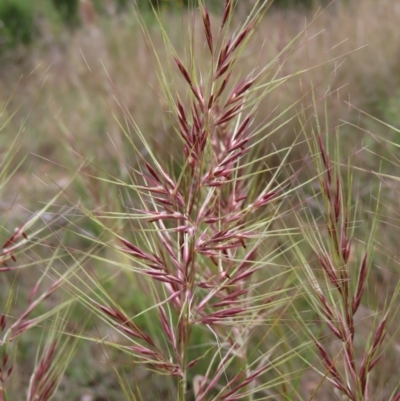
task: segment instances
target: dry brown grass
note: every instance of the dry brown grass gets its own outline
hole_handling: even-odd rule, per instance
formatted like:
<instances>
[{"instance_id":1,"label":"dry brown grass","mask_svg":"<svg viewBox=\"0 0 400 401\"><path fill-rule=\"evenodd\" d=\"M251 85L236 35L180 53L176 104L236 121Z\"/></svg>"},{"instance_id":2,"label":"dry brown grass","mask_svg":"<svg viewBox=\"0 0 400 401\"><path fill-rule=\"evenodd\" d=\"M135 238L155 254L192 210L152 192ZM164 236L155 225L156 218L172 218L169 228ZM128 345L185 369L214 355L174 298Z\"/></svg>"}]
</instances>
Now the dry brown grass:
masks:
<instances>
[{"instance_id":1,"label":"dry brown grass","mask_svg":"<svg viewBox=\"0 0 400 401\"><path fill-rule=\"evenodd\" d=\"M99 19L70 36L56 38L48 31L45 42L39 43L32 49L23 65L5 68L1 74L2 98L6 99L15 87L20 75L24 75L13 101L14 108L22 102L21 117L31 110L28 133L30 150L52 159L59 158L67 164L65 148L69 145L77 149L89 149L107 163L113 161L120 165L130 159L122 145L121 132L111 113L121 114L114 96L133 114L142 130L159 142L160 147L171 142L171 128L165 122L165 116L156 105L163 101L154 68L154 59L132 15L104 20ZM275 109L279 110L305 95L303 105L309 106L311 84L316 88L317 97L330 93L328 105L330 122L340 118L356 122L360 115L345 104L346 99L356 106L374 115L384 117L385 105L396 93L400 78L396 72L400 67L400 35L397 25L400 9L389 0L376 1L366 0L362 2L351 2L350 6L338 3L322 14L307 30L296 51L287 58L283 55L279 78L313 67L310 71L290 80L266 97L258 117L261 121ZM243 55L242 64L243 71L249 70L257 59L258 65L267 65L304 27L307 16L295 11L282 11L274 10L267 15ZM178 16L171 15L164 18L172 43L179 48L182 22ZM151 28L153 43L164 64L172 61L165 58L164 45L156 23ZM285 134L291 140L296 122L278 133L279 139ZM200 40L195 45L200 61L204 59L201 55L205 48ZM361 138L348 138L358 143ZM198 23L199 37L202 29ZM60 137L64 143L60 147Z\"/></svg>"}]
</instances>

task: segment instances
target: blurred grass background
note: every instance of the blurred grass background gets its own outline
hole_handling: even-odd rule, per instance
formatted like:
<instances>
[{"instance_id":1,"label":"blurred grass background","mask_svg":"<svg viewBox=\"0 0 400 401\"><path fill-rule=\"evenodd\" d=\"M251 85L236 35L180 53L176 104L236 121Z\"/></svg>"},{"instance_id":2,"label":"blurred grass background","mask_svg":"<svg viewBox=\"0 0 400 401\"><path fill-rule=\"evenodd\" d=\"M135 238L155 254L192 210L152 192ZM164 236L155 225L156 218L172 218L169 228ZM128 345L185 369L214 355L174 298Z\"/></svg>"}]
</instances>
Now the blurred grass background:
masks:
<instances>
[{"instance_id":1,"label":"blurred grass background","mask_svg":"<svg viewBox=\"0 0 400 401\"><path fill-rule=\"evenodd\" d=\"M181 156L174 145L176 138L154 67L155 60L139 26L130 0L36 0L1 0L0 5L0 106L0 151L3 155L16 133L21 132L18 152L13 161L14 167L26 155L25 161L8 184L0 203L4 237L66 184L85 160L92 159L97 167L87 164L81 168L82 174L66 190L66 200L77 201L91 210L107 205L110 210L122 210L118 190L91 177L109 175L124 180L128 178L127 166L137 163L115 116L124 124L129 113L166 163L178 166ZM317 98L328 97L309 113L317 113L322 121L328 120L331 126L341 125L341 153L343 157L353 155L353 164L361 170L356 175L358 196L366 203L370 202L370 193L383 184L385 202L391 206L381 220L394 221L399 185L370 179L372 170L390 174L397 162L395 143L400 146L400 135L360 113L357 108L395 127L400 128L400 5L392 0L334 1L307 30L293 54L283 56L280 64L273 67L278 77L290 76L301 70L311 70L286 82L264 98L256 117L260 123L272 119L300 98L299 106L273 123L272 129L304 108L308 114L313 87ZM298 34L326 1L276 0L246 49L242 62L243 76L256 65L266 65ZM60 392L60 399L73 399L91 391L118 398L118 382L107 375L107 364L95 363L107 357L98 346L92 346L83 349L68 371ZM380 288L390 291L394 266L387 259L388 254L396 258L398 254L396 229L387 223L381 235L386 248L376 259L376 275ZM160 1L161 16L175 49L182 50L182 28L187 16L183 2ZM162 36L148 0L138 2L161 62L169 63ZM301 127L295 117L264 143L265 149L280 148L292 143ZM22 342L20 371L16 380L22 383L34 352L34 331ZM240 0L234 17L241 21L251 7L252 1ZM68 238L68 231L64 240L70 248L84 250L91 246L83 240ZM145 307L146 300L137 295L142 284L132 283L135 304L139 310ZM200 40L195 46L200 68L206 50ZM19 277L20 285L30 289L35 281L34 271L31 278ZM84 221L83 228L94 236L99 235L98 227ZM134 300L119 289L120 303L129 305ZM161 382L149 399L159 399L165 390ZM118 292L122 278L103 283ZM220 2L209 0L210 9L218 13ZM291 156L294 161L305 157L300 150ZM78 322L84 313L78 306L74 315ZM152 384L151 376L142 379ZM200 23L196 28L202 38ZM396 365L398 356L390 362Z\"/></svg>"}]
</instances>

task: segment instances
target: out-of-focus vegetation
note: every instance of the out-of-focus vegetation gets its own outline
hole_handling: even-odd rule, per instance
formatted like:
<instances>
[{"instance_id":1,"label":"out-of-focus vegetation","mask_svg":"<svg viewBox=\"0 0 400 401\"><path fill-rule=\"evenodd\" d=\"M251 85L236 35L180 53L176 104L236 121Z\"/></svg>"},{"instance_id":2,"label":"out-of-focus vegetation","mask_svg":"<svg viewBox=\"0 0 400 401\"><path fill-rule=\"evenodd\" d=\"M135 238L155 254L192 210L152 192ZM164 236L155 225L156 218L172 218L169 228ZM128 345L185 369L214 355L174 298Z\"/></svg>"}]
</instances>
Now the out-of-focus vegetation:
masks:
<instances>
[{"instance_id":1,"label":"out-of-focus vegetation","mask_svg":"<svg viewBox=\"0 0 400 401\"><path fill-rule=\"evenodd\" d=\"M34 10L31 3L21 0L5 0L0 3L0 55L6 50L12 49L21 44L28 45L33 41L35 35L36 29L34 21Z\"/></svg>"},{"instance_id":2,"label":"out-of-focus vegetation","mask_svg":"<svg viewBox=\"0 0 400 401\"><path fill-rule=\"evenodd\" d=\"M82 19L88 19L93 11L103 14L112 10L117 13L126 12L136 4L142 12L150 11L154 8L156 9L181 10L193 4L193 0L141 0L139 1L127 0L40 0L34 2L27 0L3 0L0 4L0 44L1 48L13 48L21 44L27 44L31 43L36 34L40 33L40 24L37 17L54 19L56 13L60 21L69 27L76 27L82 23ZM327 4L326 0L277 0L273 2L273 8L311 8L317 6L323 6ZM210 9L216 11L221 10L221 6L222 2L217 0L209 0L204 2ZM248 8L249 10L253 2L250 0L242 0L239 6Z\"/></svg>"},{"instance_id":3,"label":"out-of-focus vegetation","mask_svg":"<svg viewBox=\"0 0 400 401\"><path fill-rule=\"evenodd\" d=\"M24 74L24 91L17 91L14 100L24 102L20 112L28 112L34 101L41 108L31 115L35 133L31 133L33 150L55 156L60 151L52 136L44 133L59 130L60 119L75 122L75 128L81 132L79 141L86 147L95 132L101 136L111 131L119 132L101 97L108 99L116 89L123 98L129 110L139 110L139 120L150 133L168 130L159 115L154 115L149 111L159 95L155 86L156 77L150 67L153 63L135 20L135 12L128 0L124 12L118 12L123 4L113 0L101 2L85 0L70 8L62 7L62 0L56 0L64 14L60 14L51 0L39 0L34 3L19 0L23 11L18 16L30 15L31 25L22 20L14 25L20 29L35 27L26 38L34 38L30 45L15 51L11 48L2 56L5 60L14 53L18 54L18 66L6 63L1 72L1 83L4 96L12 94L14 83ZM381 1L378 6L371 0L361 2L335 1L307 30L308 38L282 66L280 75L290 74L313 65L318 67L301 77L301 84L292 80L276 92L275 97L265 101L265 111L290 104L293 98L303 97L313 83L322 95L328 88L335 88L342 98L349 98L352 104L377 117L396 125L396 109L399 97L399 32L396 21L399 11L390 0ZM254 40L255 49L263 48L262 52L255 51L260 62L268 63L303 26L305 17L311 18L322 3L316 1L310 9L281 7L278 0L268 13ZM329 114L336 118L344 113L351 121L364 126L365 119L353 110L349 113L348 107L331 96L329 102ZM137 2L145 10L142 15L152 32L154 43L162 56L164 52L156 21L147 1ZM180 26L182 18L179 13L166 12L162 18L166 20L166 27L179 49L180 36L175 26ZM239 20L250 8L252 1L239 1L236 16ZM42 95L37 101L33 93L45 71L46 82L41 91ZM81 21L73 32L63 25L61 15L68 21ZM43 118L49 106L58 118L53 121ZM21 43L22 33L12 39L1 39L10 44ZM112 86L105 81L104 68L113 80ZM344 60L332 60L344 53L349 53ZM279 137L290 137L288 127ZM330 69L321 64L331 59ZM9 0L3 4L19 4ZM353 137L351 141L359 141L361 137ZM91 147L92 152L104 152ZM33 70L31 76L25 73ZM243 69L248 64L244 60ZM2 32L15 32L8 29ZM113 143L118 148L118 141Z\"/></svg>"}]
</instances>

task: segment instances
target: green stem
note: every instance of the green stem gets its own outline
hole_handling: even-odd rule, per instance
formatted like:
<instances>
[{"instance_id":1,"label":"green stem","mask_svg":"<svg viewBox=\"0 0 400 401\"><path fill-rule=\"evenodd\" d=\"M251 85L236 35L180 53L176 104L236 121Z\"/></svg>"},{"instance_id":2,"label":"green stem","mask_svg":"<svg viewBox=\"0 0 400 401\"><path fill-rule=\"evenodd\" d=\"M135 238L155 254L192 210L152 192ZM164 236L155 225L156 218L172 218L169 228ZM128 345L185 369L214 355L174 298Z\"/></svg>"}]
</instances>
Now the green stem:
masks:
<instances>
[{"instance_id":1,"label":"green stem","mask_svg":"<svg viewBox=\"0 0 400 401\"><path fill-rule=\"evenodd\" d=\"M189 327L189 320L188 306L187 302L184 302L183 307L182 315L181 319L183 319L184 328L184 332L182 340L180 346L180 350L181 368L182 376L179 381L178 388L178 401L186 401L187 381L187 370L188 348L188 343L190 334Z\"/></svg>"}]
</instances>

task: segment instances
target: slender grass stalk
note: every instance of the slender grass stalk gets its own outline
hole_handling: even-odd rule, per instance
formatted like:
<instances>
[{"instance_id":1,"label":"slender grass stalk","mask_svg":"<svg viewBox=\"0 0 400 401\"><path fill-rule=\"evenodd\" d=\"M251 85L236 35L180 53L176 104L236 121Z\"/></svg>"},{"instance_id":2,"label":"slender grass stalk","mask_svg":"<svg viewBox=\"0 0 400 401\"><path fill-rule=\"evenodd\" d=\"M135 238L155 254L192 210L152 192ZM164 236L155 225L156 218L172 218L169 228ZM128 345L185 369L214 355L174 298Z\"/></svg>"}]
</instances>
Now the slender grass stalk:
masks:
<instances>
[{"instance_id":1,"label":"slender grass stalk","mask_svg":"<svg viewBox=\"0 0 400 401\"><path fill-rule=\"evenodd\" d=\"M309 245L310 251L320 268L320 275L313 269L307 257L297 248L299 261L302 265L310 287L309 294L313 309L327 329L340 343L340 349L335 356L330 356L330 349L309 330L309 334L314 342L325 370L320 373L337 389L344 399L352 401L360 401L373 399L370 383L371 373L381 358L380 348L386 335L389 315L393 312L393 304L397 291L394 298L386 300L384 310L376 314L363 351L357 349L355 338L357 334L356 315L367 292L366 284L371 273L371 262L377 249L376 238L381 192L378 187L376 206L372 213L373 219L365 240L356 235L356 217L359 205L352 198L353 175L350 164L346 165L344 161L333 161L324 144L323 133L328 143L329 129L327 123L324 129L316 119L315 128L310 129L312 134L310 145L315 156L314 160L320 191L314 196L321 201L321 209L322 219L318 220L308 213L307 224L301 224L311 230L304 229L304 237ZM354 267L355 261L349 260L356 242L363 242L365 250L361 256L358 268ZM334 132L337 147L339 142L339 129ZM339 157L339 147L335 153ZM347 174L347 182L343 181Z\"/></svg>"}]
</instances>

